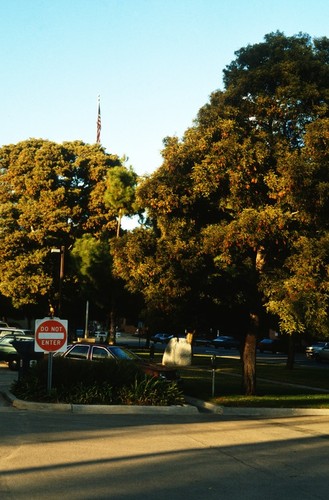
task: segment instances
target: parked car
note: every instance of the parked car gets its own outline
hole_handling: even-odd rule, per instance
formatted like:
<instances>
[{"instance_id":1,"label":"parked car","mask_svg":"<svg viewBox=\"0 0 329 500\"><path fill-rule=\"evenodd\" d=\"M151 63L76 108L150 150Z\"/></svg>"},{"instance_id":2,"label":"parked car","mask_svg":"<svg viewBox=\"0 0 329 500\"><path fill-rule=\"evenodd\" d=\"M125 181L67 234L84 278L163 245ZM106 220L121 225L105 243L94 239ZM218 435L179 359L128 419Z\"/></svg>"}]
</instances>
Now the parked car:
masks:
<instances>
[{"instance_id":1,"label":"parked car","mask_svg":"<svg viewBox=\"0 0 329 500\"><path fill-rule=\"evenodd\" d=\"M288 343L278 339L263 338L258 344L258 348L261 353L265 352L278 353L286 353L288 350Z\"/></svg>"},{"instance_id":2,"label":"parked car","mask_svg":"<svg viewBox=\"0 0 329 500\"><path fill-rule=\"evenodd\" d=\"M124 347L112 345L83 342L79 342L68 346L67 350L63 353L56 353L55 356L62 356L70 359L79 360L98 361L106 359L129 360L139 365L144 372L149 375L165 379L169 381L179 381L180 378L178 372L175 368L156 363L149 362L141 358L132 351Z\"/></svg>"},{"instance_id":3,"label":"parked car","mask_svg":"<svg viewBox=\"0 0 329 500\"><path fill-rule=\"evenodd\" d=\"M212 344L212 339L210 339L204 336L198 336L193 338L193 345L198 346L211 346Z\"/></svg>"},{"instance_id":4,"label":"parked car","mask_svg":"<svg viewBox=\"0 0 329 500\"><path fill-rule=\"evenodd\" d=\"M305 348L300 337L292 338L287 334L286 334L274 339L268 338L264 338L259 342L257 346L260 352L264 352L281 353L288 354L290 346L290 342L293 342L293 346L294 352L305 353Z\"/></svg>"},{"instance_id":5,"label":"parked car","mask_svg":"<svg viewBox=\"0 0 329 500\"><path fill-rule=\"evenodd\" d=\"M314 355L314 359L318 361L324 361L329 360L329 341L325 346L316 351Z\"/></svg>"},{"instance_id":6,"label":"parked car","mask_svg":"<svg viewBox=\"0 0 329 500\"><path fill-rule=\"evenodd\" d=\"M214 347L218 349L219 348L230 349L232 348L239 349L240 345L240 341L233 337L234 336L228 336L222 335L213 339L211 343Z\"/></svg>"},{"instance_id":7,"label":"parked car","mask_svg":"<svg viewBox=\"0 0 329 500\"><path fill-rule=\"evenodd\" d=\"M1 338L8 335L25 335L32 336L33 334L32 330L22 329L11 327L1 327L0 330L0 338Z\"/></svg>"},{"instance_id":8,"label":"parked car","mask_svg":"<svg viewBox=\"0 0 329 500\"><path fill-rule=\"evenodd\" d=\"M317 341L319 342L315 342L311 345L306 347L305 350L306 355L308 358L315 359L318 352L322 350L324 348L328 348L329 346L329 342L321 341Z\"/></svg>"},{"instance_id":9,"label":"parked car","mask_svg":"<svg viewBox=\"0 0 329 500\"><path fill-rule=\"evenodd\" d=\"M18 353L13 344L14 341L22 341L26 342L27 341L34 342L34 337L29 336L25 335L12 334L8 334L0 339L0 361L4 361L8 363L9 368L12 370L18 370L19 357Z\"/></svg>"},{"instance_id":10,"label":"parked car","mask_svg":"<svg viewBox=\"0 0 329 500\"><path fill-rule=\"evenodd\" d=\"M170 339L174 337L174 335L166 333L158 333L152 336L151 335L151 339L155 344L159 342L160 343L164 344L169 342Z\"/></svg>"}]
</instances>

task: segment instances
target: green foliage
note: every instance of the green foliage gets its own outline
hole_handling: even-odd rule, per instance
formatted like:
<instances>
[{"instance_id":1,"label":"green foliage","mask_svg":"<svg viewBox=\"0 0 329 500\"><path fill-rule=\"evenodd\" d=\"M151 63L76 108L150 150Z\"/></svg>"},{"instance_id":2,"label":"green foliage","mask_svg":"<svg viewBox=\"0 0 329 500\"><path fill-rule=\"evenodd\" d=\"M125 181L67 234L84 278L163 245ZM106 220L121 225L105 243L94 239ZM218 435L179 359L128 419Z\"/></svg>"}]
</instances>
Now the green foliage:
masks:
<instances>
[{"instance_id":1,"label":"green foliage","mask_svg":"<svg viewBox=\"0 0 329 500\"><path fill-rule=\"evenodd\" d=\"M191 319L197 329L204 308L208 312L210 302L239 308L239 318L246 311L262 316L269 312L284 332L292 334L307 330L323 335L328 335L328 246L329 172L328 155L329 133L329 38L313 40L305 33L290 37L279 32L266 35L263 42L242 48L236 54L236 58L224 71L225 90L214 91L207 104L200 109L193 127L187 130L181 140L176 137L164 139L163 165L137 188L137 198L148 214L151 226L143 233L128 235L114 256L115 271L129 282L129 287L142 290L148 306L175 313L185 308L185 317ZM133 245L139 241L141 246L136 250ZM216 314L222 317L223 308Z\"/></svg>"},{"instance_id":2,"label":"green foliage","mask_svg":"<svg viewBox=\"0 0 329 500\"><path fill-rule=\"evenodd\" d=\"M107 177L107 189L105 195L105 202L107 206L112 207L118 210L122 210L124 214L134 214L135 191L137 182L137 175L131 168L129 169L123 166L117 166L110 170Z\"/></svg>"},{"instance_id":3,"label":"green foliage","mask_svg":"<svg viewBox=\"0 0 329 500\"><path fill-rule=\"evenodd\" d=\"M107 239L96 238L90 234L84 234L82 237L76 240L71 252L72 258L84 297L90 300L99 307L108 311L111 305L113 299L114 285L115 281L112 275L112 259L110 254L109 243Z\"/></svg>"},{"instance_id":4,"label":"green foliage","mask_svg":"<svg viewBox=\"0 0 329 500\"><path fill-rule=\"evenodd\" d=\"M0 292L5 296L9 296L16 307L28 304L38 304L46 295L52 303L57 286L54 282L54 256L50 254L53 247L71 247L75 240L87 232L92 232L94 236L115 231L116 224L115 213L108 210L105 205L106 177L109 170L120 164L119 158L109 155L98 145L87 145L82 142L67 142L60 145L44 140L31 139L26 141L0 148L0 214L2 222L0 237L0 271L1 275ZM73 281L74 277L65 272L65 282Z\"/></svg>"},{"instance_id":5,"label":"green foliage","mask_svg":"<svg viewBox=\"0 0 329 500\"><path fill-rule=\"evenodd\" d=\"M111 267L110 254L108 244L108 242L97 239L90 234L84 234L81 238L76 240L72 251L72 255L77 261L77 268L82 276L85 276L91 282L97 283L97 273L95 273L95 268L103 267L102 272L111 275Z\"/></svg>"},{"instance_id":6,"label":"green foliage","mask_svg":"<svg viewBox=\"0 0 329 500\"><path fill-rule=\"evenodd\" d=\"M177 405L184 404L184 398L176 383L169 383L162 379L145 377L143 380L135 380L132 386L124 386L119 392L119 397L123 404L160 406Z\"/></svg>"},{"instance_id":7,"label":"green foliage","mask_svg":"<svg viewBox=\"0 0 329 500\"><path fill-rule=\"evenodd\" d=\"M118 214L117 236L119 236L121 222L123 215L131 215L137 212L135 200L135 193L137 182L137 176L130 166L129 170L123 166L116 166L108 173L107 180L107 187L104 198L106 206L116 210Z\"/></svg>"},{"instance_id":8,"label":"green foliage","mask_svg":"<svg viewBox=\"0 0 329 500\"><path fill-rule=\"evenodd\" d=\"M266 303L267 309L278 316L281 329L290 334L297 332L301 333L308 330L324 336L329 336L328 311L329 287L328 256L329 252L329 234L325 233L323 237L318 236L313 238L301 236L294 243L293 251L285 261L284 266L275 273L262 276L260 285L268 299Z\"/></svg>"},{"instance_id":9,"label":"green foliage","mask_svg":"<svg viewBox=\"0 0 329 500\"><path fill-rule=\"evenodd\" d=\"M53 357L53 366L52 389L50 395L47 390L47 381L48 365L46 359L29 369L25 376L13 384L12 391L18 398L31 401L56 402L76 404L124 404L147 405L160 405L183 404L184 400L181 392L174 383L168 383L163 380L152 378L145 375L140 368L130 361L124 360L105 360L98 362L93 362L78 360L72 360L60 357Z\"/></svg>"},{"instance_id":10,"label":"green foliage","mask_svg":"<svg viewBox=\"0 0 329 500\"><path fill-rule=\"evenodd\" d=\"M56 394L56 398L59 402L77 404L86 404L90 405L97 404L103 404L105 405L112 404L115 398L111 385L107 382L92 383L92 382L85 383L84 381L78 381L75 385L67 388L63 386L60 391L56 390L52 391Z\"/></svg>"}]
</instances>

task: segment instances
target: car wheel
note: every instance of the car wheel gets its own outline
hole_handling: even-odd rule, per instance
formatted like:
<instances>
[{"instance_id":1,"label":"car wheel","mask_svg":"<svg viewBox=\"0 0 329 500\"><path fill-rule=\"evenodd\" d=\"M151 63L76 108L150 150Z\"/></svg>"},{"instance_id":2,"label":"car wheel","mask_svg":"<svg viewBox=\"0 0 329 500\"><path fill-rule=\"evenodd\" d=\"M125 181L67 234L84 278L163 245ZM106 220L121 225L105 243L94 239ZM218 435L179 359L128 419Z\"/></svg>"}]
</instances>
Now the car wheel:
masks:
<instances>
[{"instance_id":1,"label":"car wheel","mask_svg":"<svg viewBox=\"0 0 329 500\"><path fill-rule=\"evenodd\" d=\"M19 360L16 358L12 358L8 361L8 365L9 369L13 371L17 371L19 367Z\"/></svg>"}]
</instances>

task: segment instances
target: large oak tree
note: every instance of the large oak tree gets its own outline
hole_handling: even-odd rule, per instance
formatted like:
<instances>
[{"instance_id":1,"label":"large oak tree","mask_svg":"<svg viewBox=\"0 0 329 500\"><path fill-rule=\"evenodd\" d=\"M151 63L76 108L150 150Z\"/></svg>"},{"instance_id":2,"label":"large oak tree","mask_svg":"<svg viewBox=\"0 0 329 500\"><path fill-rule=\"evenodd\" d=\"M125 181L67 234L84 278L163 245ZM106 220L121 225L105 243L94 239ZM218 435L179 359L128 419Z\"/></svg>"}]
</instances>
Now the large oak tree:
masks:
<instances>
[{"instance_id":1,"label":"large oak tree","mask_svg":"<svg viewBox=\"0 0 329 500\"><path fill-rule=\"evenodd\" d=\"M199 298L207 296L222 304L224 300L239 307L240 314L246 316L245 345L243 353L244 389L248 395L256 392L255 364L257 335L266 311L275 315L282 332L292 336L311 328L315 332L326 334L328 323L328 189L329 175L328 162L329 40L325 38L312 40L308 35L301 34L290 37L278 32L265 36L264 42L237 50L236 58L224 71L224 89L213 92L208 103L199 111L194 126L187 130L181 140L175 137L166 139L161 167L139 187L139 198L149 216L150 227L130 236L127 243L115 257L117 272L127 279L130 270L129 287L141 287L147 300L173 306L193 291ZM137 254L133 242L139 239L142 243ZM292 365L293 351L288 359Z\"/></svg>"}]
</instances>

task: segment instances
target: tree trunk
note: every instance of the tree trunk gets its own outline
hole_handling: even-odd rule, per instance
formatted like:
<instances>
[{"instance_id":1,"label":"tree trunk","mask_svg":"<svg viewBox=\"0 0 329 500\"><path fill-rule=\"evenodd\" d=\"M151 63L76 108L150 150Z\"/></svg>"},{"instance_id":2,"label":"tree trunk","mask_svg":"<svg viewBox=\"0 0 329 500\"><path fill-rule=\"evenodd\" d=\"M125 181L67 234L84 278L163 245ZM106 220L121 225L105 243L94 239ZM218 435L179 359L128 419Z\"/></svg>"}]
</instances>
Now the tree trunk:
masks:
<instances>
[{"instance_id":1,"label":"tree trunk","mask_svg":"<svg viewBox=\"0 0 329 500\"><path fill-rule=\"evenodd\" d=\"M117 230L116 237L119 238L120 234L121 223L122 221L123 211L120 207L118 214Z\"/></svg>"},{"instance_id":2,"label":"tree trunk","mask_svg":"<svg viewBox=\"0 0 329 500\"><path fill-rule=\"evenodd\" d=\"M256 394L256 353L257 333L259 324L259 320L258 315L254 314L250 314L250 325L246 337L242 357L243 383L243 390L245 395L251 396Z\"/></svg>"},{"instance_id":3,"label":"tree trunk","mask_svg":"<svg viewBox=\"0 0 329 500\"><path fill-rule=\"evenodd\" d=\"M259 314L255 312L250 312L249 317L249 324L246 336L242 357L243 383L243 390L245 395L251 396L256 394L256 357L257 341L259 326ZM260 275L263 273L266 260L265 250L263 246L259 246L256 251L255 258L255 268L256 274ZM257 306L254 310L257 310Z\"/></svg>"}]
</instances>

